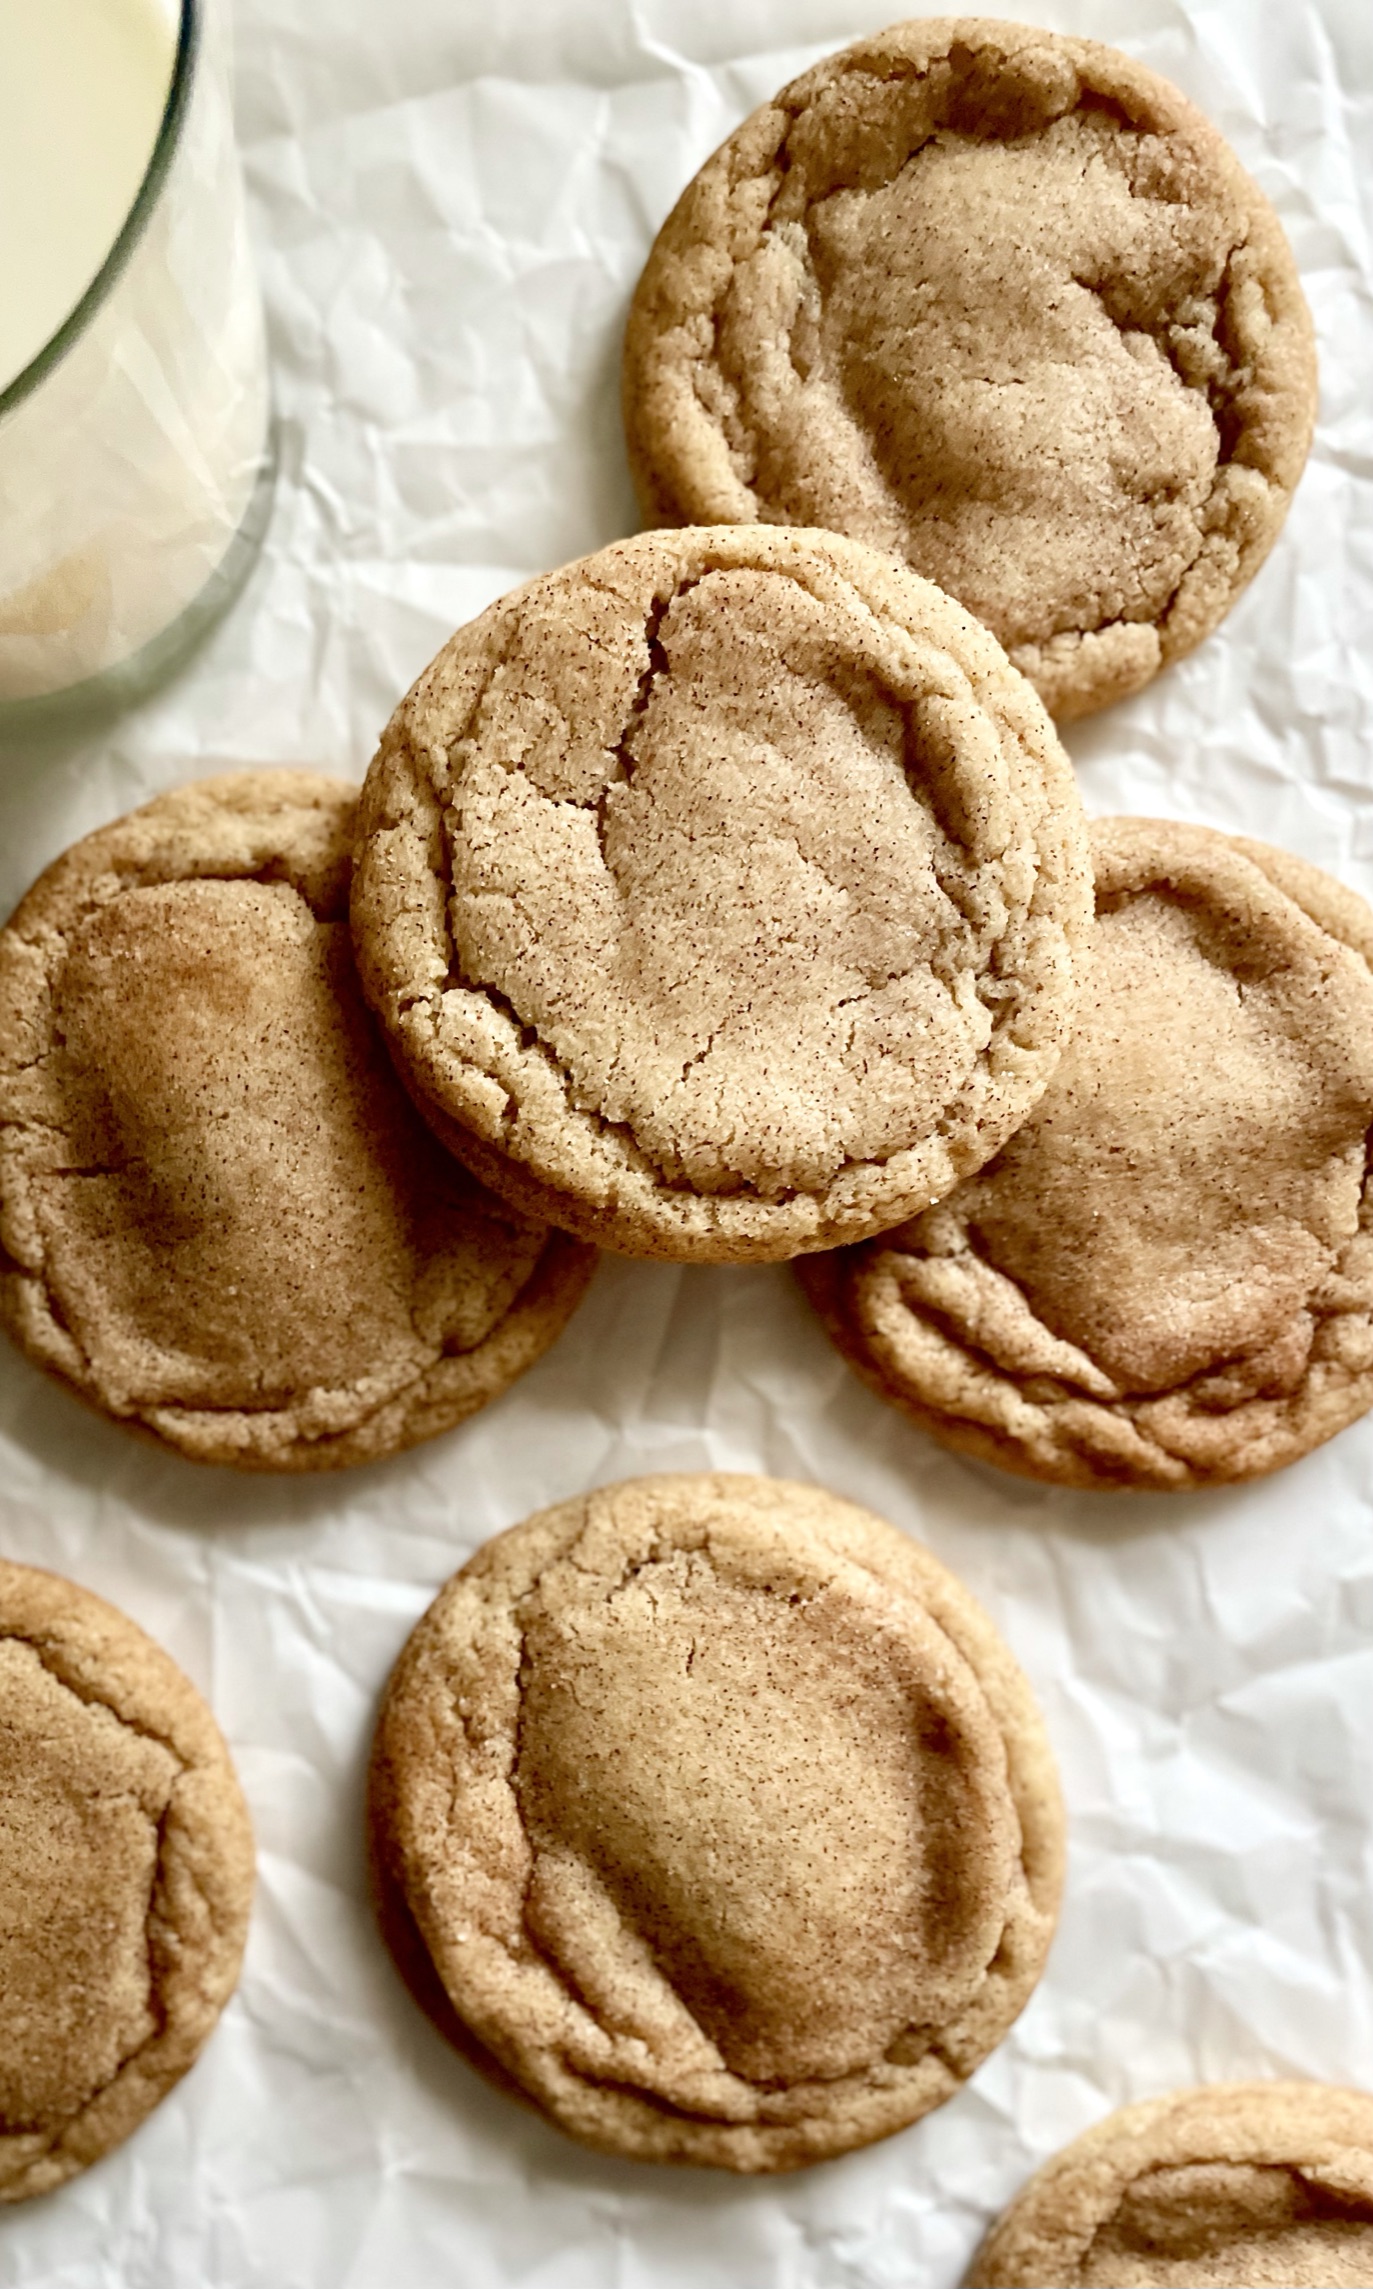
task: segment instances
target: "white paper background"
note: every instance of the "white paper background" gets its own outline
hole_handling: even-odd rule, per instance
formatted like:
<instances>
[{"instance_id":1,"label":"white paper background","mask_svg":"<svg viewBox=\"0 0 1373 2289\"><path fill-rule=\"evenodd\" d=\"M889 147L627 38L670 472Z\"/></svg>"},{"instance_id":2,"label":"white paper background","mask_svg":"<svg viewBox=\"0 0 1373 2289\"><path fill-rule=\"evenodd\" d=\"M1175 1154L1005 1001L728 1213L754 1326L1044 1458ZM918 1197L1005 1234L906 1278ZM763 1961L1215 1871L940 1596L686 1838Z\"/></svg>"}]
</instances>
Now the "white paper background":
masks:
<instances>
[{"instance_id":1,"label":"white paper background","mask_svg":"<svg viewBox=\"0 0 1373 2289\"><path fill-rule=\"evenodd\" d=\"M955 2284L985 2221L1040 2159L1114 2105L1190 2079L1280 2072L1373 2082L1373 1419L1267 1484L1214 1497L1093 1497L1033 1488L948 1458L858 1386L817 1331L785 1271L681 1270L608 1261L561 1345L504 1400L458 1432L394 1463L311 1484L243 1479L154 1456L0 1354L0 1547L100 1589L156 1633L207 1691L233 1746L258 1824L261 1887L243 1985L200 2067L127 2147L54 2197L0 2215L0 2284L84 2289L594 2289L868 2289ZM1045 1981L1013 2035L960 2097L922 2125L865 2153L768 2184L620 2165L585 2153L468 2075L400 1990L368 1919L360 1842L361 1775L380 1684L414 1617L476 1542L540 1504L634 1471L707 1466L761 1469L825 1482L927 1539L992 1609L1036 1685L1060 1756L1073 1834L1066 1910ZM72 838L189 773L259 759L361 772L391 705L453 627L512 582L632 529L615 390L622 313L653 231L692 170L745 111L818 53L888 19L878 0L239 0L240 116L273 330L285 472L266 555L232 618L173 690L103 735L31 744L0 767L0 903ZM1373 16L1359 0L1043 0L1043 20L1119 42L1175 78L1223 127L1284 214L1316 314L1324 370L1314 457L1275 555L1219 635L1149 691L1070 735L1090 808L1165 812L1272 837L1373 889Z\"/></svg>"}]
</instances>

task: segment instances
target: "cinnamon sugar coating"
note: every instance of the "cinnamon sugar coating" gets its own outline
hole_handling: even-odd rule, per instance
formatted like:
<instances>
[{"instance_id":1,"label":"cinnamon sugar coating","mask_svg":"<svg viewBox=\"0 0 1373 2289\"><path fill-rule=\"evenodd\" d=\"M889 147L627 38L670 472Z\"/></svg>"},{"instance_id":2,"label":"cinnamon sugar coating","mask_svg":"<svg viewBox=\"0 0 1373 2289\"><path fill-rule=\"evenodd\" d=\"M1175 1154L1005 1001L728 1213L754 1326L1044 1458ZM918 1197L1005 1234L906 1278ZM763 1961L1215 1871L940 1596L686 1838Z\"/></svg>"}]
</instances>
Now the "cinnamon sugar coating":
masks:
<instances>
[{"instance_id":1,"label":"cinnamon sugar coating","mask_svg":"<svg viewBox=\"0 0 1373 2289\"><path fill-rule=\"evenodd\" d=\"M568 2132L615 2153L757 2171L785 2170L887 2135L949 2097L1013 2021L1038 1977L1052 1932L1061 1870L1062 1821L1052 1763L1027 1686L988 1620L942 1566L879 1519L817 1489L734 1475L634 1480L544 1512L489 1542L444 1589L409 1641L389 1687L374 1748L371 1827L390 1930L399 1898L460 2023L465 2054L493 2065Z\"/></svg>"},{"instance_id":2,"label":"cinnamon sugar coating","mask_svg":"<svg viewBox=\"0 0 1373 2289\"><path fill-rule=\"evenodd\" d=\"M968 614L886 557L835 536L752 527L646 534L528 584L456 634L392 718L363 793L352 911L362 980L417 1104L480 1178L518 1205L623 1253L715 1260L776 1259L876 1230L934 1199L995 1149L1045 1086L1069 1022L1090 898L1084 830L1070 767L1032 691Z\"/></svg>"},{"instance_id":3,"label":"cinnamon sugar coating","mask_svg":"<svg viewBox=\"0 0 1373 2289\"><path fill-rule=\"evenodd\" d=\"M1306 456L1317 394L1311 327L1293 260L1274 211L1212 125L1169 83L1111 47L1034 28L977 19L930 18L897 25L822 62L749 117L696 176L659 234L633 301L625 349L624 402L629 452L647 519L655 523L762 522L825 526L895 552L978 614L1060 719L1082 715L1140 686L1215 627L1272 546Z\"/></svg>"},{"instance_id":4,"label":"cinnamon sugar coating","mask_svg":"<svg viewBox=\"0 0 1373 2289\"><path fill-rule=\"evenodd\" d=\"M1120 2110L1041 2168L988 2236L968 2278L970 2289L1176 2289L1373 2289L1373 2099L1361 2092L1296 2081L1198 2088Z\"/></svg>"},{"instance_id":5,"label":"cinnamon sugar coating","mask_svg":"<svg viewBox=\"0 0 1373 2289\"><path fill-rule=\"evenodd\" d=\"M0 1560L0 2156L0 2203L51 2191L128 2136L195 2061L237 1981L253 1889L253 1847L247 1813L224 1743L202 1699L174 1663L127 1618L85 1590L44 1572Z\"/></svg>"},{"instance_id":6,"label":"cinnamon sugar coating","mask_svg":"<svg viewBox=\"0 0 1373 2289\"><path fill-rule=\"evenodd\" d=\"M494 1200L436 1145L398 1085L357 986L346 916L356 789L310 773L267 771L212 779L167 794L79 843L40 877L0 937L0 1319L32 1358L102 1410L195 1460L298 1471L372 1460L448 1428L501 1391L552 1342L583 1290L594 1260L588 1250Z\"/></svg>"},{"instance_id":7,"label":"cinnamon sugar coating","mask_svg":"<svg viewBox=\"0 0 1373 2289\"><path fill-rule=\"evenodd\" d=\"M1093 824L1098 918L1077 1033L1038 1109L997 1158L935 1209L866 1247L808 1262L802 1281L850 1363L880 1392L944 1442L1030 1476L1086 1487L1185 1488L1258 1476L1296 1459L1373 1405L1373 1209L1367 1173L1373 1102L1373 913L1318 869L1262 844L1167 822L1120 818Z\"/></svg>"}]
</instances>

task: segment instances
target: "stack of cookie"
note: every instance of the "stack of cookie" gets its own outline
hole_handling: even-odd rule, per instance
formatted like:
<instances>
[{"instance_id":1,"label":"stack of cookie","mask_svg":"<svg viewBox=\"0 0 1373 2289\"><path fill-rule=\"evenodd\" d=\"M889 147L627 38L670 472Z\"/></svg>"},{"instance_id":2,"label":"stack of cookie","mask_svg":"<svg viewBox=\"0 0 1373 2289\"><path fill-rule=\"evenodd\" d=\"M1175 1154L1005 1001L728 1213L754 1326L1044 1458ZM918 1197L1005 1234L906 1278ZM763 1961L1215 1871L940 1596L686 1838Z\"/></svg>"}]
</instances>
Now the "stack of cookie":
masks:
<instances>
[{"instance_id":1,"label":"stack of cookie","mask_svg":"<svg viewBox=\"0 0 1373 2289\"><path fill-rule=\"evenodd\" d=\"M522 587L454 636L394 713L362 794L306 773L250 773L182 789L85 840L40 878L0 938L0 1315L30 1356L112 1417L196 1460L293 1471L372 1461L454 1425L534 1362L571 1315L601 1247L686 1263L793 1260L833 1339L875 1389L952 1447L1061 1484L1186 1489L1287 1463L1373 1405L1373 1236L1365 1203L1373 1103L1373 914L1314 869L1255 842L1140 819L1087 823L1055 725L1134 690L1212 630L1273 542L1307 450L1315 391L1309 322L1279 225L1215 131L1165 83L1109 49L1012 26L935 20L863 42L781 91L708 162L663 229L634 300L624 366L630 454L653 529ZM634 2156L782 2170L883 2136L946 2098L1002 2035L1039 1976L1057 1907L1062 1813L1038 1714L1004 1646L953 1579L884 1523L816 1491L745 1479L647 1480L546 1511L491 1543L439 1596L392 1679L374 1754L370 1843L384 1927L416 1993L476 2065L591 2142ZM0 1964L33 1997L14 2072L1 2056L0 2199L41 2189L122 2133L191 2056L232 1979L247 1904L242 1839L197 1882L227 1900L212 1949L167 1857L167 1805L233 1786L185 1692L81 1598L13 1575L0 1580L13 1737L49 1744L18 1839L15 1882L126 1767L139 1816L100 1829L118 1890L143 1883L172 1986L135 1977L126 1917L71 2007L52 1948L29 1922L5 1924ZM1274 2218L1295 2271L1373 2236L1369 2109L1339 2097L1309 2155L1289 2096L1224 2095L1128 2124L1027 2195L983 2252L985 2281L1161 2279L1148 2250L1247 2263L1250 2175L1317 2187ZM172 1974L209 1947L199 2016L182 2036ZM31 2030L56 2010L61 2057Z\"/></svg>"},{"instance_id":2,"label":"stack of cookie","mask_svg":"<svg viewBox=\"0 0 1373 2289\"><path fill-rule=\"evenodd\" d=\"M598 1247L689 1262L807 1260L805 1286L858 1369L938 1437L1014 1468L1083 1485L1187 1486L1272 1469L1351 1420L1373 1397L1373 1255L1363 1235L1363 1141L1373 1123L1373 919L1353 896L1283 854L1194 829L1120 821L1088 830L1054 723L1132 689L1213 627L1273 541L1310 437L1315 379L1308 317L1278 222L1214 129L1164 81L1108 48L1022 28L943 19L899 26L818 66L745 123L691 184L654 245L630 314L624 373L630 454L654 530L528 584L458 632L395 712L362 794L300 774L250 775L172 794L81 845L42 878L0 939L0 1311L30 1353L112 1414L201 1459L303 1469L375 1458L457 1421L533 1360L570 1313Z\"/></svg>"}]
</instances>

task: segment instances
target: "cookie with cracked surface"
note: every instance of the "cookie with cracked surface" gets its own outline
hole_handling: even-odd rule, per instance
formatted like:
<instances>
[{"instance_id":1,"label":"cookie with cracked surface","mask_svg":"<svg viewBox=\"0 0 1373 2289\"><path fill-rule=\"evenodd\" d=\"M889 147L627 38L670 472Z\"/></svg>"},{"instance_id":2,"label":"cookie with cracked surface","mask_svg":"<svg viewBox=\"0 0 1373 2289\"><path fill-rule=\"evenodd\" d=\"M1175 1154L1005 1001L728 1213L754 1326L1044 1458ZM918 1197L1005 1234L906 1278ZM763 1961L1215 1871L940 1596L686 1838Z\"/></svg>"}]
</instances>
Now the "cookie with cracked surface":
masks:
<instances>
[{"instance_id":1,"label":"cookie with cracked surface","mask_svg":"<svg viewBox=\"0 0 1373 2289\"><path fill-rule=\"evenodd\" d=\"M510 2081L565 2130L608 2152L756 2172L783 2171L857 2147L909 2124L951 2095L1007 2031L1038 1979L1054 1925L1061 1874L1062 1816L1052 1761L1030 1690L997 1632L959 1583L924 1550L871 1513L812 1487L724 1474L632 1480L552 1508L493 1539L446 1585L409 1640L388 1688L374 1748L369 1810L379 1893L393 1934L403 1904L403 1968L419 1994L412 1950L421 1944L462 2031L464 2054Z\"/></svg>"},{"instance_id":2,"label":"cookie with cracked surface","mask_svg":"<svg viewBox=\"0 0 1373 2289\"><path fill-rule=\"evenodd\" d=\"M1083 715L1138 688L1214 629L1274 543L1307 454L1317 397L1312 329L1292 256L1276 214L1217 131L1172 85L1111 47L1042 30L977 19L930 18L898 25L817 65L748 118L696 176L659 234L633 301L625 346L623 399L630 458L646 518L655 523L762 522L826 526L895 552L978 614L1062 720Z\"/></svg>"},{"instance_id":3,"label":"cookie with cracked surface","mask_svg":"<svg viewBox=\"0 0 1373 2289\"><path fill-rule=\"evenodd\" d=\"M253 1846L248 1814L224 1743L204 1701L173 1661L130 1620L95 1595L51 1574L0 1560L0 2097L0 2201L16 2202L57 2187L125 2139L191 2066L209 2038L238 1978L253 1891Z\"/></svg>"},{"instance_id":4,"label":"cookie with cracked surface","mask_svg":"<svg viewBox=\"0 0 1373 2289\"><path fill-rule=\"evenodd\" d=\"M1313 2083L1275 2082L1200 2088L1120 2110L1042 2167L993 2229L968 2275L969 2289L1163 2289L1256 2289L1264 2283L1292 2289L1373 2289L1373 2099L1361 2092Z\"/></svg>"},{"instance_id":5,"label":"cookie with cracked surface","mask_svg":"<svg viewBox=\"0 0 1373 2289\"><path fill-rule=\"evenodd\" d=\"M774 1260L881 1229L934 1199L989 1155L1031 1108L1058 1056L1076 988L1075 951L1090 918L1090 865L1072 770L1033 692L971 616L887 557L831 535L738 527L642 535L533 582L457 633L394 715L364 788L352 902L361 976L416 1103L477 1176L518 1205L619 1252L687 1260Z\"/></svg>"},{"instance_id":6,"label":"cookie with cracked surface","mask_svg":"<svg viewBox=\"0 0 1373 2289\"><path fill-rule=\"evenodd\" d=\"M235 774L171 792L75 845L37 881L0 937L0 1319L30 1357L104 1412L197 1461L299 1471L372 1460L446 1429L501 1392L558 1334L591 1275L592 1252L495 1201L438 1147L399 1087L356 981L346 912L357 789L330 778L286 770Z\"/></svg>"},{"instance_id":7,"label":"cookie with cracked surface","mask_svg":"<svg viewBox=\"0 0 1373 2289\"><path fill-rule=\"evenodd\" d=\"M799 1274L835 1341L866 1381L944 1443L1030 1476L1081 1487L1189 1488L1265 1475L1334 1435L1373 1406L1373 1199L1368 1178L1373 1101L1373 915L1362 900L1316 868L1264 844L1167 822L1119 818L1093 823L1098 915L1076 1034L1034 1115L991 1163L933 1210L870 1245L807 1261Z\"/></svg>"}]
</instances>

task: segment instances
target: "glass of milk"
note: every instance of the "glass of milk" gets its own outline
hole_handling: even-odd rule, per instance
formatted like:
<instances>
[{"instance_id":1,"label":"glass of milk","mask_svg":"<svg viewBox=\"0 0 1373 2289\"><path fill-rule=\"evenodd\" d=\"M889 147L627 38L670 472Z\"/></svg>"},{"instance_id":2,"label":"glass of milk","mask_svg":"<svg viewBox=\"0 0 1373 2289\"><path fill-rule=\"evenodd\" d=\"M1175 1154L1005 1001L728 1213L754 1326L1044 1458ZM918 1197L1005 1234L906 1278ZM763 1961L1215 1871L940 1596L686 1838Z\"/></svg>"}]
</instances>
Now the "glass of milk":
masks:
<instances>
[{"instance_id":1,"label":"glass of milk","mask_svg":"<svg viewBox=\"0 0 1373 2289\"><path fill-rule=\"evenodd\" d=\"M0 0L0 715L32 716L34 701L136 695L169 669L241 585L267 520L274 469L262 306L247 236L241 178L233 133L221 0Z\"/></svg>"}]
</instances>

